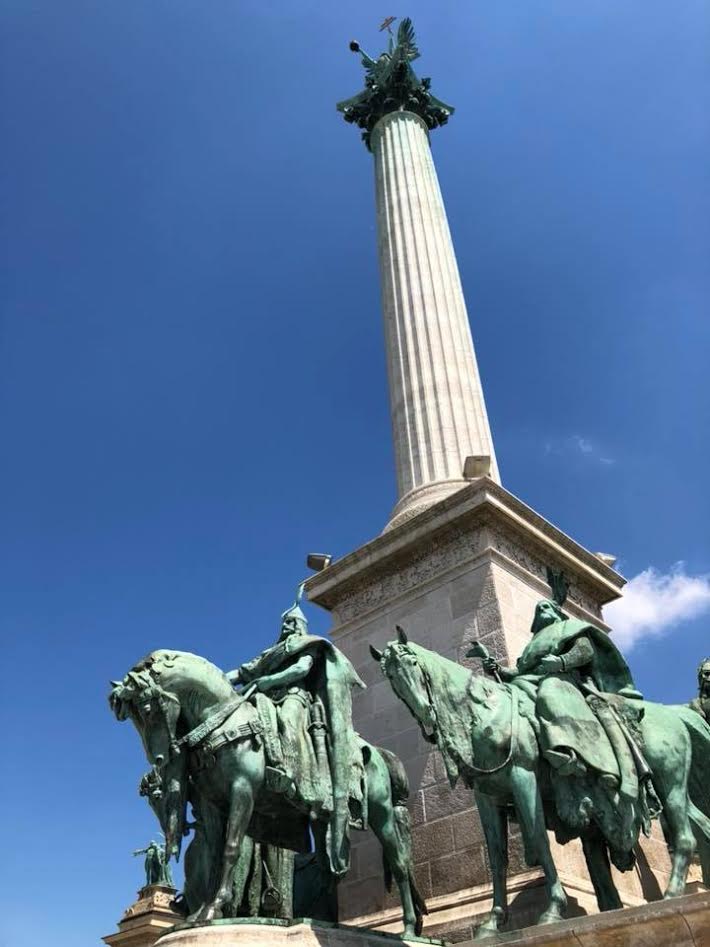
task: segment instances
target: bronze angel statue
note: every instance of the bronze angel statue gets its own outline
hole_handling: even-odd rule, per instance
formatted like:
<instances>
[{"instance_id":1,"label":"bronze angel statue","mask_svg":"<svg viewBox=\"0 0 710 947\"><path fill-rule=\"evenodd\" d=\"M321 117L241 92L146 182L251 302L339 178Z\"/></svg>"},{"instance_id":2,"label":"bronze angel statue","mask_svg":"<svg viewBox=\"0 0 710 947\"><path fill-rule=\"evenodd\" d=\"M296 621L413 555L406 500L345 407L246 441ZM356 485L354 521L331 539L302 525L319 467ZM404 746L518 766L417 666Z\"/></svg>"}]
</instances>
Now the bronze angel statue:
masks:
<instances>
[{"instance_id":1,"label":"bronze angel statue","mask_svg":"<svg viewBox=\"0 0 710 947\"><path fill-rule=\"evenodd\" d=\"M337 107L347 122L353 123L363 129L363 138L369 147L371 132L378 120L392 111L410 111L420 116L431 130L446 123L455 109L430 94L430 78L419 78L410 64L420 56L411 20L405 17L399 25L396 41L390 32L387 50L374 59L367 54L355 40L350 43L350 50L360 54L365 71L365 89L353 97L338 103Z\"/></svg>"}]
</instances>

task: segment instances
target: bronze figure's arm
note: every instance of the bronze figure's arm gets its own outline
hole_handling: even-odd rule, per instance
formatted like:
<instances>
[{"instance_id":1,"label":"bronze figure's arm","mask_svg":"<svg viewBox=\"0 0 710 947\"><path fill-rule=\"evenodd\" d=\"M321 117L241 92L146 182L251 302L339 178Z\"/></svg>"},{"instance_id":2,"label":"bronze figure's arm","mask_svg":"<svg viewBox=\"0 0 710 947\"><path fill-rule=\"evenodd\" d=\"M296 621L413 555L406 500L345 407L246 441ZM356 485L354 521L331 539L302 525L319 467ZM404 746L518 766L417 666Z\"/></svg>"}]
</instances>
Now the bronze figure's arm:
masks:
<instances>
[{"instance_id":1,"label":"bronze figure's arm","mask_svg":"<svg viewBox=\"0 0 710 947\"><path fill-rule=\"evenodd\" d=\"M309 655L303 655L299 660L284 670L256 679L253 683L259 691L264 692L274 689L283 687L287 687L293 684L307 676L313 666L313 658Z\"/></svg>"},{"instance_id":2,"label":"bronze figure's arm","mask_svg":"<svg viewBox=\"0 0 710 947\"><path fill-rule=\"evenodd\" d=\"M590 639L586 636L582 636L577 639L570 650L562 655L561 658L564 663L564 670L569 670L583 667L592 662L594 655L594 647Z\"/></svg>"},{"instance_id":3,"label":"bronze figure's arm","mask_svg":"<svg viewBox=\"0 0 710 947\"><path fill-rule=\"evenodd\" d=\"M576 639L569 650L561 655L547 655L540 661L540 670L546 675L566 672L583 667L591 663L594 657L594 647L588 637L583 636Z\"/></svg>"},{"instance_id":4,"label":"bronze figure's arm","mask_svg":"<svg viewBox=\"0 0 710 947\"><path fill-rule=\"evenodd\" d=\"M501 681L509 682L519 674L518 669L504 667L491 655L486 647L479 641L474 641L472 645L466 653L466 657L480 657L482 660L482 665L485 672L490 675Z\"/></svg>"}]
</instances>

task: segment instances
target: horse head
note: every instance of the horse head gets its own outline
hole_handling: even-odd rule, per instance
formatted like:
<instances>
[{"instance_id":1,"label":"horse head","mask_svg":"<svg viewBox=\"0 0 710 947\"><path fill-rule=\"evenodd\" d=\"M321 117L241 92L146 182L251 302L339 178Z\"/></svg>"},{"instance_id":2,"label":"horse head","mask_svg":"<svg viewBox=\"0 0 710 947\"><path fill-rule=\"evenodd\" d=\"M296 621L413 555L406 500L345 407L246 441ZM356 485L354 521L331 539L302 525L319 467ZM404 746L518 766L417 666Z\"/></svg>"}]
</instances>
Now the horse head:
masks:
<instances>
[{"instance_id":1,"label":"horse head","mask_svg":"<svg viewBox=\"0 0 710 947\"><path fill-rule=\"evenodd\" d=\"M166 688L160 679L159 658L163 652L153 652L133 667L120 682L112 681L112 689L109 695L109 705L119 721L130 719L138 730L149 762L154 766L161 767L176 751L178 721L181 711L181 704L177 694Z\"/></svg>"},{"instance_id":2,"label":"horse head","mask_svg":"<svg viewBox=\"0 0 710 947\"><path fill-rule=\"evenodd\" d=\"M166 856L178 859L186 822L187 788L187 754L181 751L178 737L191 726L184 720L183 707L173 671L180 657L178 652L157 651L150 654L131 669L122 681L111 681L112 689L109 695L109 704L119 722L130 718L138 731L148 760L152 765L151 771L142 778L139 789L140 794L146 797L158 819L166 839Z\"/></svg>"},{"instance_id":3,"label":"horse head","mask_svg":"<svg viewBox=\"0 0 710 947\"><path fill-rule=\"evenodd\" d=\"M405 704L417 721L426 740L433 743L437 742L437 714L433 699L430 677L417 652L418 648L415 644L411 644L401 626L396 626L398 639L388 643L382 653L370 645L371 655L380 665L383 672L390 682L395 693Z\"/></svg>"}]
</instances>

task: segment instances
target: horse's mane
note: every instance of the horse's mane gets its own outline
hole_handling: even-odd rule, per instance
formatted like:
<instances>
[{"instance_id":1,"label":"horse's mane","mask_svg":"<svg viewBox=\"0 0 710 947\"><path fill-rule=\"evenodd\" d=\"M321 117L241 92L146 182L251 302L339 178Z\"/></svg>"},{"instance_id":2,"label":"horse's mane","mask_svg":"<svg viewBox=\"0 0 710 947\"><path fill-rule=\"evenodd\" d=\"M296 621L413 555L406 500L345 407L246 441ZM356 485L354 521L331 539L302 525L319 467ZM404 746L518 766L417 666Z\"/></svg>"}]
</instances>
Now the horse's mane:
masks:
<instances>
[{"instance_id":1,"label":"horse's mane","mask_svg":"<svg viewBox=\"0 0 710 947\"><path fill-rule=\"evenodd\" d=\"M459 777L474 770L474 753L472 730L478 715L477 706L486 704L496 685L459 664L432 651L410 642L407 646L411 649L429 679L433 704L437 719L437 729L436 742L442 753L451 785L455 785Z\"/></svg>"},{"instance_id":2,"label":"horse's mane","mask_svg":"<svg viewBox=\"0 0 710 947\"><path fill-rule=\"evenodd\" d=\"M156 649L145 656L131 669L135 672L147 671L158 677L166 671L172 670L178 664L186 665L189 669L192 664L198 670L216 675L226 680L224 673L214 664L207 659L194 653L167 649Z\"/></svg>"},{"instance_id":3,"label":"horse's mane","mask_svg":"<svg viewBox=\"0 0 710 947\"><path fill-rule=\"evenodd\" d=\"M149 653L136 663L127 677L132 677L135 683L139 682L146 688L162 688L164 682L174 674L182 674L187 682L193 677L196 684L201 680L211 691L224 689L226 698L233 692L226 675L216 665L201 656L188 652L165 649L158 649Z\"/></svg>"}]
</instances>

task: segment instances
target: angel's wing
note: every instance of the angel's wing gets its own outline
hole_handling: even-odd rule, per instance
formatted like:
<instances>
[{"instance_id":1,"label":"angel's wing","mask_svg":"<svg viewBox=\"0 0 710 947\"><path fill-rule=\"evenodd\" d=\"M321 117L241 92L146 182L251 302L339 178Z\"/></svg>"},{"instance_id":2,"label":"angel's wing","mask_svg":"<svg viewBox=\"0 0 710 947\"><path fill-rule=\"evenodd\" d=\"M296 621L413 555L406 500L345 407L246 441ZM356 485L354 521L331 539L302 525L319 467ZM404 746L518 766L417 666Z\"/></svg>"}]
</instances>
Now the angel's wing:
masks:
<instances>
[{"instance_id":1,"label":"angel's wing","mask_svg":"<svg viewBox=\"0 0 710 947\"><path fill-rule=\"evenodd\" d=\"M400 23L397 35L397 46L401 48L407 60L411 62L419 57L420 55L416 42L415 32L410 17L405 17Z\"/></svg>"}]
</instances>

